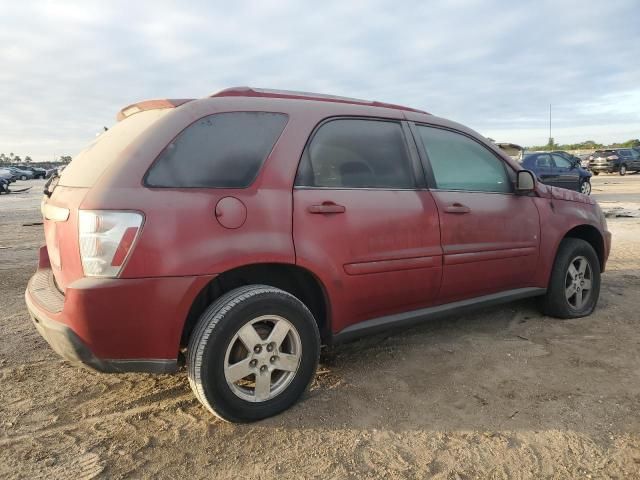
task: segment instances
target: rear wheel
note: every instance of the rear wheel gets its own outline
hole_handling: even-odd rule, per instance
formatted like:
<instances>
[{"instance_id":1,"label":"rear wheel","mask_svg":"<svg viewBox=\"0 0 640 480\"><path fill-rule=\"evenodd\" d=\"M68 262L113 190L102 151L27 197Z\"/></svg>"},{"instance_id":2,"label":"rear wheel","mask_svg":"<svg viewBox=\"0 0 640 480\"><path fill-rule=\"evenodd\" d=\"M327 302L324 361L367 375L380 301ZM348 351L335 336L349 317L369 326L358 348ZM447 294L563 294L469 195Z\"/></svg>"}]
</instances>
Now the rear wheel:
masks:
<instances>
[{"instance_id":1,"label":"rear wheel","mask_svg":"<svg viewBox=\"0 0 640 480\"><path fill-rule=\"evenodd\" d=\"M627 166L623 164L623 165L620 166L619 173L622 177L623 176L626 174L627 170Z\"/></svg>"},{"instance_id":2,"label":"rear wheel","mask_svg":"<svg viewBox=\"0 0 640 480\"><path fill-rule=\"evenodd\" d=\"M232 290L213 303L202 315L189 341L187 359L189 382L196 396L212 413L226 421L243 422L259 420L279 413L293 405L308 387L314 375L319 358L320 340L318 329L314 317L304 304L294 296L282 290L262 285L253 285Z\"/></svg>"},{"instance_id":3,"label":"rear wheel","mask_svg":"<svg viewBox=\"0 0 640 480\"><path fill-rule=\"evenodd\" d=\"M22 175L21 177L20 175L20 179L24 181L25 180L27 180L27 176L26 175Z\"/></svg>"},{"instance_id":4,"label":"rear wheel","mask_svg":"<svg viewBox=\"0 0 640 480\"><path fill-rule=\"evenodd\" d=\"M595 308L599 297L600 285L600 267L597 255L592 246L584 240L573 238L565 238L560 244L552 272L547 292L541 299L541 306L544 313L548 315L560 318L577 318L591 314Z\"/></svg>"},{"instance_id":5,"label":"rear wheel","mask_svg":"<svg viewBox=\"0 0 640 480\"><path fill-rule=\"evenodd\" d=\"M588 195L590 195L591 191L591 185L589 180L587 179L586 179L581 182L580 189L581 193Z\"/></svg>"},{"instance_id":6,"label":"rear wheel","mask_svg":"<svg viewBox=\"0 0 640 480\"><path fill-rule=\"evenodd\" d=\"M593 175L598 176L600 172L598 171L593 171L593 173L592 171Z\"/></svg>"}]
</instances>

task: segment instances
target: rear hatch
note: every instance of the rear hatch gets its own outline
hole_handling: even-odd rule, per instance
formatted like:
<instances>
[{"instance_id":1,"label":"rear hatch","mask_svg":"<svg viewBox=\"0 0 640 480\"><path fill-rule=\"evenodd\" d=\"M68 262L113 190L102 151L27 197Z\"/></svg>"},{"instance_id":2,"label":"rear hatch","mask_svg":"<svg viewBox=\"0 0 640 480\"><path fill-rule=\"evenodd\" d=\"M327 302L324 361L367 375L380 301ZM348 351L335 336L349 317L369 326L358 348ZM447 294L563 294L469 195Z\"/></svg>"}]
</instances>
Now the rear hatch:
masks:
<instances>
[{"instance_id":1,"label":"rear hatch","mask_svg":"<svg viewBox=\"0 0 640 480\"><path fill-rule=\"evenodd\" d=\"M87 147L77 155L62 173L60 177L53 180L47 189L41 205L47 249L52 269L58 288L63 292L70 283L84 276L80 254L78 239L78 212L87 193L97 183L99 179L134 140L170 110L165 109L141 110L123 119L99 136Z\"/></svg>"},{"instance_id":2,"label":"rear hatch","mask_svg":"<svg viewBox=\"0 0 640 480\"><path fill-rule=\"evenodd\" d=\"M614 150L599 150L594 152L592 156L591 165L606 165L611 161L606 158L612 156L617 156L617 152Z\"/></svg>"}]
</instances>

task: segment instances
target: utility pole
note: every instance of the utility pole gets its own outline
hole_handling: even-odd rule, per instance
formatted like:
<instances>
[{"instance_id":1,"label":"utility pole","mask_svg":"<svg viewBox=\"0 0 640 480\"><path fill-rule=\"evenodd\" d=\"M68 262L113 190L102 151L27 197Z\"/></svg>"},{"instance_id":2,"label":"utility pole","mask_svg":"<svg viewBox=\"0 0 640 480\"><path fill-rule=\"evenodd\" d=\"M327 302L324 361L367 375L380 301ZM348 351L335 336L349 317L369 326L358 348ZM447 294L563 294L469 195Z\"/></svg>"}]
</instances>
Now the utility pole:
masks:
<instances>
[{"instance_id":1,"label":"utility pole","mask_svg":"<svg viewBox=\"0 0 640 480\"><path fill-rule=\"evenodd\" d=\"M549 104L549 135L548 146L550 150L553 148L554 142L552 135L552 121L551 112L552 106L553 105Z\"/></svg>"}]
</instances>

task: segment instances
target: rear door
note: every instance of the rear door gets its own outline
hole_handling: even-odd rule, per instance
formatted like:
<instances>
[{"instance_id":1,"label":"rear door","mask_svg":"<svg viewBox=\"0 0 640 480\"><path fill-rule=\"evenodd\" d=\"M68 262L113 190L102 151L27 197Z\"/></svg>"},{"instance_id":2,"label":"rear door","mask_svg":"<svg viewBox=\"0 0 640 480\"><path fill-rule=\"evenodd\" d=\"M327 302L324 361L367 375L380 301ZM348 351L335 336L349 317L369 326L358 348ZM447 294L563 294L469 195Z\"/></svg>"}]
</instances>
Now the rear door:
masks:
<instances>
[{"instance_id":1,"label":"rear door","mask_svg":"<svg viewBox=\"0 0 640 480\"><path fill-rule=\"evenodd\" d=\"M538 175L542 182L549 185L558 186L558 176L551 159L551 154L539 154L535 159Z\"/></svg>"},{"instance_id":2,"label":"rear door","mask_svg":"<svg viewBox=\"0 0 640 480\"><path fill-rule=\"evenodd\" d=\"M401 121L366 118L335 118L324 122L313 133L301 160L293 194L294 203L293 228L296 262L320 276L332 299L332 328L335 333L351 324L364 320L431 305L435 300L440 286L442 254L437 207L426 187L413 141L407 142L408 127Z\"/></svg>"},{"instance_id":3,"label":"rear door","mask_svg":"<svg viewBox=\"0 0 640 480\"><path fill-rule=\"evenodd\" d=\"M569 160L557 154L552 154L552 159L557 177L556 186L567 189L576 191L580 191L580 177L577 165L573 163Z\"/></svg>"},{"instance_id":4,"label":"rear door","mask_svg":"<svg viewBox=\"0 0 640 480\"><path fill-rule=\"evenodd\" d=\"M538 212L532 198L513 194L514 171L490 149L472 137L457 131L424 125L416 125L414 129L424 162L429 184L440 215L441 241L443 249L443 276L439 299L440 304L487 294L531 286L538 260L540 227Z\"/></svg>"}]
</instances>

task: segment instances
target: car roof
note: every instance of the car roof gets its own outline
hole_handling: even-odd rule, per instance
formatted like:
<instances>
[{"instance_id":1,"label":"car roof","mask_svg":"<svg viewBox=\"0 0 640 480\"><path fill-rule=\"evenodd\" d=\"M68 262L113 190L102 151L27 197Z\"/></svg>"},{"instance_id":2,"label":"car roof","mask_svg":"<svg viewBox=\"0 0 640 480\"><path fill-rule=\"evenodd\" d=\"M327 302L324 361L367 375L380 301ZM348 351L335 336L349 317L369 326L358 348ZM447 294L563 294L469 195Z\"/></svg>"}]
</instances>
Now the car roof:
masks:
<instances>
[{"instance_id":1,"label":"car roof","mask_svg":"<svg viewBox=\"0 0 640 480\"><path fill-rule=\"evenodd\" d=\"M315 93L284 90L275 90L245 87L232 87L198 99L179 99L149 100L132 104L120 110L117 117L118 121L145 110L162 109L172 110L164 119L165 124L175 123L181 125L214 113L228 111L273 111L303 117L315 122L326 118L342 116L385 118L410 121L427 125L456 130L478 139L482 139L483 143L517 169L517 164L500 148L481 134L466 126L421 110L395 104Z\"/></svg>"}]
</instances>

